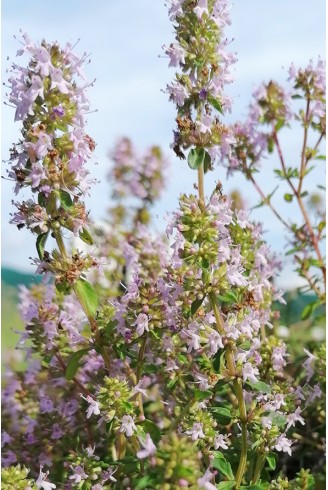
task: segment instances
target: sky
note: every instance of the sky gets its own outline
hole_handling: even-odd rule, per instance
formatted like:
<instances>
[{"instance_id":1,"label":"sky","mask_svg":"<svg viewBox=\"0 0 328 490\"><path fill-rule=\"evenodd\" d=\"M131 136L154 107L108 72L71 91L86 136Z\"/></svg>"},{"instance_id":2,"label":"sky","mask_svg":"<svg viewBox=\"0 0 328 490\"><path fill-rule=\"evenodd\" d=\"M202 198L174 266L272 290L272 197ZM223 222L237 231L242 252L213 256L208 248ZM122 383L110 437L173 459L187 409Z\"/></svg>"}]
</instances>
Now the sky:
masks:
<instances>
[{"instance_id":1,"label":"sky","mask_svg":"<svg viewBox=\"0 0 328 490\"><path fill-rule=\"evenodd\" d=\"M154 144L159 145L170 158L171 164L168 188L155 210L155 225L160 231L165 228L164 213L176 209L179 193L192 192L195 173L175 157L169 146L175 126L175 108L162 91L174 76L174 69L168 69L168 60L163 55L161 45L173 42L173 31L163 0L57 0L52 2L43 0L2 0L2 82L8 78L6 71L14 60L19 45L13 36L18 35L20 29L37 42L45 38L48 42L57 41L63 44L79 40L75 53L90 53L91 62L85 70L90 80L97 78L88 93L92 107L97 111L89 115L88 132L96 141L95 161L97 165L90 164L91 175L101 180L86 202L96 222L105 217L111 187L106 178L110 165L108 153L120 136L129 136L140 151ZM274 0L240 0L233 3L231 9L232 24L226 34L231 40L230 49L237 53L238 61L233 69L235 81L227 90L234 100L232 114L227 117L227 122L243 119L246 115L252 92L263 81L275 80L284 83L287 77L287 70L292 61L297 67L305 66L311 58L325 57L325 0ZM2 265L33 272L35 268L28 258L36 256L34 236L9 224L9 213L13 211L11 204L13 183L2 180ZM226 194L236 188L240 189L249 206L253 206L259 201L254 190L240 175L226 180L226 170L217 166L206 182L206 192L210 194L216 180L221 180ZM264 222L265 238L278 253L284 253L285 233L269 212L262 208L251 213L253 218ZM2 161L8 158L10 146L19 139L20 124L14 122L14 110L2 105ZM287 158L293 159L300 154L300 134L294 128L286 136L283 143ZM297 284L297 276L292 272L293 264L288 261L278 283L288 290ZM261 184L268 194L276 185L268 163L264 161ZM325 178L322 166L313 175L322 182ZM284 213L284 203L277 206Z\"/></svg>"}]
</instances>

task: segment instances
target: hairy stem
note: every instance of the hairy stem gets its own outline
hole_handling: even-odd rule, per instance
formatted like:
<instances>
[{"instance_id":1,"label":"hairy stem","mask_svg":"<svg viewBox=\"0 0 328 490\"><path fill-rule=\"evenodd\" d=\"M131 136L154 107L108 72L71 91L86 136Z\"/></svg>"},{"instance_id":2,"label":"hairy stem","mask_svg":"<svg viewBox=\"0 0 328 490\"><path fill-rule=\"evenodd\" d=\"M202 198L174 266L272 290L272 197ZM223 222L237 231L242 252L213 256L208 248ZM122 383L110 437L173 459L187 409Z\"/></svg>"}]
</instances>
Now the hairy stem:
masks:
<instances>
[{"instance_id":1,"label":"hairy stem","mask_svg":"<svg viewBox=\"0 0 328 490\"><path fill-rule=\"evenodd\" d=\"M278 139L277 133L274 129L273 133L273 137L278 153L281 165L286 179L292 191L297 200L299 208L304 219L307 229L309 235L311 239L312 244L315 251L318 259L320 263L320 268L322 272L324 281L324 286L326 291L326 270L319 246L317 238L315 234L303 201L301 194L298 189L296 189L292 181L287 175L287 171L285 162L279 140ZM304 137L307 137L307 131ZM302 173L302 167L301 170Z\"/></svg>"}]
</instances>

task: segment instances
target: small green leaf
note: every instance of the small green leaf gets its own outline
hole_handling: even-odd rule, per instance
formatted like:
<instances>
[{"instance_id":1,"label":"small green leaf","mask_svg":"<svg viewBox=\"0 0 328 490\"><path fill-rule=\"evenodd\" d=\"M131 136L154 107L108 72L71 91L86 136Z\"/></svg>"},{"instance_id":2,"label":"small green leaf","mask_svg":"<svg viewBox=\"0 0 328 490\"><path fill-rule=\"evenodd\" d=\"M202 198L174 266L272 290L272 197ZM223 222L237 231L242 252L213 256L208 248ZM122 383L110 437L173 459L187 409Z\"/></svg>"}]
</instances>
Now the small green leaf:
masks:
<instances>
[{"instance_id":1,"label":"small green leaf","mask_svg":"<svg viewBox=\"0 0 328 490\"><path fill-rule=\"evenodd\" d=\"M259 439L258 439L252 444L251 449L253 449L253 450L257 448L262 444L263 440L261 438Z\"/></svg>"},{"instance_id":2,"label":"small green leaf","mask_svg":"<svg viewBox=\"0 0 328 490\"><path fill-rule=\"evenodd\" d=\"M66 295L68 295L71 291L71 286L66 282L59 282L55 283L56 290L63 294Z\"/></svg>"},{"instance_id":3,"label":"small green leaf","mask_svg":"<svg viewBox=\"0 0 328 490\"><path fill-rule=\"evenodd\" d=\"M195 170L201 167L204 162L206 153L204 149L205 148L193 148L195 149L191 149L188 155L188 164L191 169Z\"/></svg>"},{"instance_id":4,"label":"small green leaf","mask_svg":"<svg viewBox=\"0 0 328 490\"><path fill-rule=\"evenodd\" d=\"M269 394L271 393L271 387L267 384L261 381L257 381L256 383L248 383L252 388L260 392L260 393Z\"/></svg>"},{"instance_id":5,"label":"small green leaf","mask_svg":"<svg viewBox=\"0 0 328 490\"><path fill-rule=\"evenodd\" d=\"M218 99L217 99L213 97L209 96L208 98L207 96L207 101L219 112L223 115L224 115L224 110L223 112L222 106Z\"/></svg>"},{"instance_id":6,"label":"small green leaf","mask_svg":"<svg viewBox=\"0 0 328 490\"><path fill-rule=\"evenodd\" d=\"M48 232L38 235L36 242L36 247L40 260L43 260L44 254L44 250L45 244L49 234L49 230Z\"/></svg>"},{"instance_id":7,"label":"small green leaf","mask_svg":"<svg viewBox=\"0 0 328 490\"><path fill-rule=\"evenodd\" d=\"M217 374L218 373L221 372L221 367L223 371L224 365L224 359L223 350L219 349L212 359L212 362L213 368Z\"/></svg>"},{"instance_id":8,"label":"small green leaf","mask_svg":"<svg viewBox=\"0 0 328 490\"><path fill-rule=\"evenodd\" d=\"M315 308L315 302L310 302L312 303L307 304L304 308L301 315L301 320L306 320L310 317L312 313Z\"/></svg>"},{"instance_id":9,"label":"small green leaf","mask_svg":"<svg viewBox=\"0 0 328 490\"><path fill-rule=\"evenodd\" d=\"M127 413L133 411L133 404L129 402L125 401L122 401L122 406L125 408L126 412Z\"/></svg>"},{"instance_id":10,"label":"small green leaf","mask_svg":"<svg viewBox=\"0 0 328 490\"><path fill-rule=\"evenodd\" d=\"M323 229L325 229L326 225L326 222L325 221L321 221L318 225L318 229L320 233Z\"/></svg>"},{"instance_id":11,"label":"small green leaf","mask_svg":"<svg viewBox=\"0 0 328 490\"><path fill-rule=\"evenodd\" d=\"M42 207L46 207L46 198L44 193L40 192L38 195L38 204Z\"/></svg>"},{"instance_id":12,"label":"small green leaf","mask_svg":"<svg viewBox=\"0 0 328 490\"><path fill-rule=\"evenodd\" d=\"M291 202L293 199L293 194L287 193L285 193L284 196L285 201L287 202Z\"/></svg>"},{"instance_id":13,"label":"small green leaf","mask_svg":"<svg viewBox=\"0 0 328 490\"><path fill-rule=\"evenodd\" d=\"M283 119L279 119L276 124L275 127L276 132L277 132L284 126L285 122L285 120Z\"/></svg>"},{"instance_id":14,"label":"small green leaf","mask_svg":"<svg viewBox=\"0 0 328 490\"><path fill-rule=\"evenodd\" d=\"M205 268L205 270L209 269L210 265L210 263L208 259L204 258L202 258L202 259L199 264L199 266L204 270Z\"/></svg>"},{"instance_id":15,"label":"small green leaf","mask_svg":"<svg viewBox=\"0 0 328 490\"><path fill-rule=\"evenodd\" d=\"M272 137L268 137L267 144L268 152L271 153L274 151L274 141Z\"/></svg>"},{"instance_id":16,"label":"small green leaf","mask_svg":"<svg viewBox=\"0 0 328 490\"><path fill-rule=\"evenodd\" d=\"M230 303L236 303L238 302L238 298L236 296L234 292L230 291L231 292L228 292L224 295L218 295L218 297L221 302Z\"/></svg>"},{"instance_id":17,"label":"small green leaf","mask_svg":"<svg viewBox=\"0 0 328 490\"><path fill-rule=\"evenodd\" d=\"M151 488L154 486L154 482L153 477L152 477L148 475L144 476L140 479L138 481L135 487L136 490L142 490L148 488L146 487Z\"/></svg>"},{"instance_id":18,"label":"small green leaf","mask_svg":"<svg viewBox=\"0 0 328 490\"><path fill-rule=\"evenodd\" d=\"M270 484L268 483L263 482L263 484L260 480L257 484L252 484L245 486L243 486L239 487L239 490L269 490Z\"/></svg>"},{"instance_id":19,"label":"small green leaf","mask_svg":"<svg viewBox=\"0 0 328 490\"><path fill-rule=\"evenodd\" d=\"M93 287L90 283L83 279L78 279L74 286L74 290L76 294L78 299L82 306L87 316L93 318L96 316L98 304L98 297Z\"/></svg>"},{"instance_id":20,"label":"small green leaf","mask_svg":"<svg viewBox=\"0 0 328 490\"><path fill-rule=\"evenodd\" d=\"M195 299L191 305L191 315L194 315L200 307L202 304L204 300L205 296L201 299Z\"/></svg>"},{"instance_id":21,"label":"small green leaf","mask_svg":"<svg viewBox=\"0 0 328 490\"><path fill-rule=\"evenodd\" d=\"M224 407L215 407L211 409L210 408L211 413L217 422L221 424L222 425L227 425L231 422L232 416L230 410Z\"/></svg>"},{"instance_id":22,"label":"small green leaf","mask_svg":"<svg viewBox=\"0 0 328 490\"><path fill-rule=\"evenodd\" d=\"M266 456L266 461L267 461L269 466L271 470L275 470L276 466L276 459L274 454L272 453Z\"/></svg>"},{"instance_id":23,"label":"small green leaf","mask_svg":"<svg viewBox=\"0 0 328 490\"><path fill-rule=\"evenodd\" d=\"M287 418L283 415L275 412L270 412L270 414L269 415L272 421L273 425L275 425L279 427L283 427L285 426L287 422Z\"/></svg>"},{"instance_id":24,"label":"small green leaf","mask_svg":"<svg viewBox=\"0 0 328 490\"><path fill-rule=\"evenodd\" d=\"M233 479L233 481L225 481L221 482L217 485L217 489L220 490L228 490L234 488L234 487L236 483Z\"/></svg>"},{"instance_id":25,"label":"small green leaf","mask_svg":"<svg viewBox=\"0 0 328 490\"><path fill-rule=\"evenodd\" d=\"M214 459L212 462L212 466L216 469L230 480L234 480L234 477L230 463L225 459L224 455L220 452L214 452Z\"/></svg>"},{"instance_id":26,"label":"small green leaf","mask_svg":"<svg viewBox=\"0 0 328 490\"><path fill-rule=\"evenodd\" d=\"M204 173L208 172L207 171L212 169L212 165L211 158L208 152L206 151L205 150L204 167Z\"/></svg>"},{"instance_id":27,"label":"small green leaf","mask_svg":"<svg viewBox=\"0 0 328 490\"><path fill-rule=\"evenodd\" d=\"M62 206L66 211L70 211L73 206L73 202L71 197L69 193L68 192L61 189L56 191L55 192L59 199Z\"/></svg>"},{"instance_id":28,"label":"small green leaf","mask_svg":"<svg viewBox=\"0 0 328 490\"><path fill-rule=\"evenodd\" d=\"M161 432L160 428L152 421L147 419L145 420L139 424L143 429L145 433L149 433L151 437L152 440L156 443L158 443L161 438Z\"/></svg>"},{"instance_id":29,"label":"small green leaf","mask_svg":"<svg viewBox=\"0 0 328 490\"><path fill-rule=\"evenodd\" d=\"M172 379L167 383L167 387L170 389L173 389L175 385L176 385L178 381L178 377L176 377Z\"/></svg>"},{"instance_id":30,"label":"small green leaf","mask_svg":"<svg viewBox=\"0 0 328 490\"><path fill-rule=\"evenodd\" d=\"M94 243L91 235L87 229L85 228L83 228L82 231L79 232L79 236L82 241L90 245L92 245Z\"/></svg>"},{"instance_id":31,"label":"small green leaf","mask_svg":"<svg viewBox=\"0 0 328 490\"><path fill-rule=\"evenodd\" d=\"M284 178L284 172L282 170L278 169L274 169L274 173L280 177L280 178Z\"/></svg>"},{"instance_id":32,"label":"small green leaf","mask_svg":"<svg viewBox=\"0 0 328 490\"><path fill-rule=\"evenodd\" d=\"M214 396L213 395L212 391L208 390L203 391L201 390L196 389L195 391L194 389L194 397L196 401L202 401L212 396Z\"/></svg>"},{"instance_id":33,"label":"small green leaf","mask_svg":"<svg viewBox=\"0 0 328 490\"><path fill-rule=\"evenodd\" d=\"M68 380L72 380L75 376L80 365L80 360L90 351L91 347L89 348L82 349L73 353L66 367L65 374L65 378Z\"/></svg>"}]
</instances>

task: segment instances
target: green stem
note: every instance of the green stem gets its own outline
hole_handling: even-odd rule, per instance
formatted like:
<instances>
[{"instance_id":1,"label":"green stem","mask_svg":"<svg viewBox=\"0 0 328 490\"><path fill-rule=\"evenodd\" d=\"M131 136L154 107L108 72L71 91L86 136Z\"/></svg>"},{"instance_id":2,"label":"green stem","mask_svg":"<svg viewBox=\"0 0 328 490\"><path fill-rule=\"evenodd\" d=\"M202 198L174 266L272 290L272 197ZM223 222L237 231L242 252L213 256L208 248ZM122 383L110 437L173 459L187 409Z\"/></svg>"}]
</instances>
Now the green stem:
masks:
<instances>
[{"instance_id":1,"label":"green stem","mask_svg":"<svg viewBox=\"0 0 328 490\"><path fill-rule=\"evenodd\" d=\"M142 376L142 368L145 351L146 347L147 337L143 337L141 341L140 349L139 351L137 363L137 382L139 382Z\"/></svg>"},{"instance_id":2,"label":"green stem","mask_svg":"<svg viewBox=\"0 0 328 490\"><path fill-rule=\"evenodd\" d=\"M146 336L142 338L139 352L138 357L136 371L137 383L139 382L142 376L142 369L144 356L146 347L147 338ZM143 403L142 394L138 393L137 397L139 405L140 414L140 418L144 421L144 414Z\"/></svg>"},{"instance_id":3,"label":"green stem","mask_svg":"<svg viewBox=\"0 0 328 490\"><path fill-rule=\"evenodd\" d=\"M224 323L214 292L211 293L209 293L209 297L210 301L214 314L216 320L217 328L220 334L223 335L225 334ZM234 377L236 374L234 355L232 347L228 345L225 350L226 350L226 357L228 370L230 376Z\"/></svg>"},{"instance_id":4,"label":"green stem","mask_svg":"<svg viewBox=\"0 0 328 490\"><path fill-rule=\"evenodd\" d=\"M241 444L241 450L238 469L235 477L236 485L236 490L240 487L246 467L247 461L247 416L246 407L243 395L243 390L241 378L235 378L233 381L233 386L238 403L239 413L242 431ZM210 301L216 320L218 330L220 334L224 334L224 322L214 293L210 293L209 296ZM236 369L233 349L229 344L226 348L226 356L228 371L230 376L235 377L236 375Z\"/></svg>"},{"instance_id":5,"label":"green stem","mask_svg":"<svg viewBox=\"0 0 328 490\"><path fill-rule=\"evenodd\" d=\"M172 422L170 427L169 428L170 432L171 431L175 430L181 421L184 417L189 411L191 407L195 404L196 401L193 397L184 407L176 419Z\"/></svg>"},{"instance_id":6,"label":"green stem","mask_svg":"<svg viewBox=\"0 0 328 490\"><path fill-rule=\"evenodd\" d=\"M257 457L256 464L252 481L253 484L256 484L260 477L265 461L266 455L262 452L260 452Z\"/></svg>"},{"instance_id":7,"label":"green stem","mask_svg":"<svg viewBox=\"0 0 328 490\"><path fill-rule=\"evenodd\" d=\"M204 182L204 172L203 163L198 169L198 191L200 200L202 200L204 204L205 202Z\"/></svg>"},{"instance_id":8,"label":"green stem","mask_svg":"<svg viewBox=\"0 0 328 490\"><path fill-rule=\"evenodd\" d=\"M55 237L59 250L63 257L67 258L67 254L65 246L62 235L60 231L54 233Z\"/></svg>"}]
</instances>

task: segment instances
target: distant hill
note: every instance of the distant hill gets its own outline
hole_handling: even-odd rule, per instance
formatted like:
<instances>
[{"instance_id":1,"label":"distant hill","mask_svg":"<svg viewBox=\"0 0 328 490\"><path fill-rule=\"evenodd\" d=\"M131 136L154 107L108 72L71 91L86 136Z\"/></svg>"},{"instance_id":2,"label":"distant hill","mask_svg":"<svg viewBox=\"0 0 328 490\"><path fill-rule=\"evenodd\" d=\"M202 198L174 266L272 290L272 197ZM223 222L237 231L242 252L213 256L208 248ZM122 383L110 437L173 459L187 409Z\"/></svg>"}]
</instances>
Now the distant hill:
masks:
<instances>
[{"instance_id":1,"label":"distant hill","mask_svg":"<svg viewBox=\"0 0 328 490\"><path fill-rule=\"evenodd\" d=\"M30 286L32 284L40 283L41 279L41 276L37 276L33 274L25 273L12 269L5 267L1 267L1 280L4 285L16 287L20 285Z\"/></svg>"}]
</instances>

